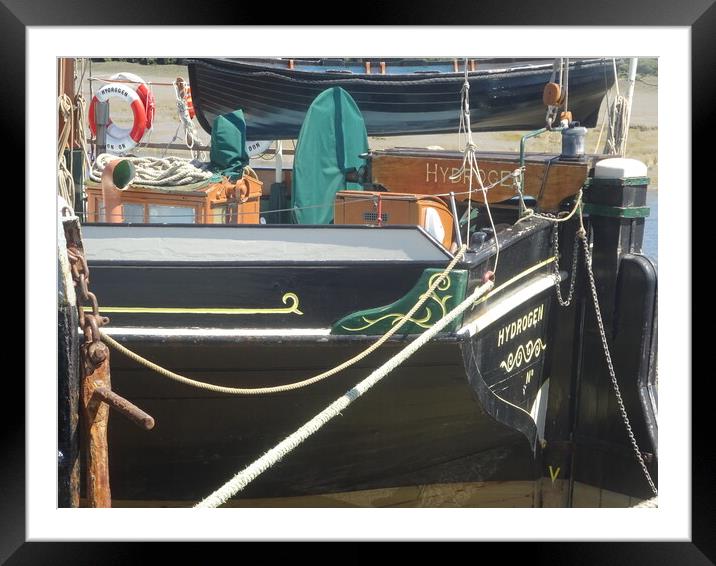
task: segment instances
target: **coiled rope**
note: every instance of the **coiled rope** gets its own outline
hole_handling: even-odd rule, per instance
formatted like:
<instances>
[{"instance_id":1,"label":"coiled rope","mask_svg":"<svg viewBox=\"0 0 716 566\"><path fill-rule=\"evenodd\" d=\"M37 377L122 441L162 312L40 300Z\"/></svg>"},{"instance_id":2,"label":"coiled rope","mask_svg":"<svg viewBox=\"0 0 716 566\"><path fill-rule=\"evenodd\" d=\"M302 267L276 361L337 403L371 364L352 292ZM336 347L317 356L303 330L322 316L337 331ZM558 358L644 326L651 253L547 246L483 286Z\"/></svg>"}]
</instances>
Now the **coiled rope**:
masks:
<instances>
[{"instance_id":1,"label":"coiled rope","mask_svg":"<svg viewBox=\"0 0 716 566\"><path fill-rule=\"evenodd\" d=\"M66 162L65 155L65 150L69 145L73 119L73 105L71 100L68 95L63 94L58 97L58 111L61 115L63 120L63 126L58 143L57 160L58 194L64 199L68 206L74 210L75 190L74 180Z\"/></svg>"},{"instance_id":2,"label":"coiled rope","mask_svg":"<svg viewBox=\"0 0 716 566\"><path fill-rule=\"evenodd\" d=\"M216 508L241 491L256 478L281 460L355 401L411 356L492 288L495 283L488 281L479 287L461 303L393 357L307 422L301 427L240 472L218 489L196 505L195 508Z\"/></svg>"},{"instance_id":3,"label":"coiled rope","mask_svg":"<svg viewBox=\"0 0 716 566\"><path fill-rule=\"evenodd\" d=\"M215 392L236 395L259 395L285 392L305 387L332 376L349 367L366 357L382 345L404 325L430 297L435 290L443 281L463 256L467 247L463 245L450 263L409 311L391 328L374 343L360 353L335 367L310 378L296 382L277 386L256 388L241 388L221 386L193 379L171 371L150 361L119 343L100 329L100 333L103 341L136 362L172 380L194 387Z\"/></svg>"},{"instance_id":4,"label":"coiled rope","mask_svg":"<svg viewBox=\"0 0 716 566\"><path fill-rule=\"evenodd\" d=\"M68 167L65 151L73 149L78 145L84 156L84 167L90 162L88 151L87 134L85 128L87 107L85 99L79 91L86 71L87 59L79 59L81 72L78 77L76 69L74 76L74 89L76 93L73 101L67 94L63 94L58 97L58 111L61 115L63 120L63 127L58 140L57 170L58 176L58 192L72 210L74 209L76 189L74 179L74 159L70 158L70 163ZM75 129L75 124L79 126Z\"/></svg>"},{"instance_id":5,"label":"coiled rope","mask_svg":"<svg viewBox=\"0 0 716 566\"><path fill-rule=\"evenodd\" d=\"M603 153L610 155L616 155L625 156L630 119L628 99L619 93L618 75L615 58L613 60L614 83L616 91L616 96L612 105L608 107L608 125L606 142Z\"/></svg>"},{"instance_id":6,"label":"coiled rope","mask_svg":"<svg viewBox=\"0 0 716 566\"><path fill-rule=\"evenodd\" d=\"M150 186L176 186L192 184L207 180L214 176L212 172L197 168L188 160L172 156L163 158L155 157L125 157L121 159L131 161L136 171L135 184ZM93 164L89 178L100 183L103 170L108 163L119 158L117 156L105 153L98 156Z\"/></svg>"}]
</instances>

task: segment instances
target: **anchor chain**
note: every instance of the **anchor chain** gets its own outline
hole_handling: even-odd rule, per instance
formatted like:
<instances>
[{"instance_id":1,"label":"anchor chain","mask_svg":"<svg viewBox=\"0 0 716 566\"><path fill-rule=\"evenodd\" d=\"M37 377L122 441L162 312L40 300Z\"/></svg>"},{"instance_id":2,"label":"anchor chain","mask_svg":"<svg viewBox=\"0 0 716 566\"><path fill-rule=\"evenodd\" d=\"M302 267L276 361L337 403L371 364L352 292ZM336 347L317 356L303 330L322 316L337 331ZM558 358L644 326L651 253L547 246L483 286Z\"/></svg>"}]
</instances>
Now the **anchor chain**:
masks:
<instances>
[{"instance_id":1,"label":"anchor chain","mask_svg":"<svg viewBox=\"0 0 716 566\"><path fill-rule=\"evenodd\" d=\"M580 233L579 229L575 234L573 252L573 259L571 268L570 283L568 294L566 299L563 298L560 284L562 280L560 272L559 261L558 225L554 222L553 227L553 255L555 258L553 265L557 300L562 307L566 307L570 306L574 294L578 259Z\"/></svg>"},{"instance_id":2,"label":"anchor chain","mask_svg":"<svg viewBox=\"0 0 716 566\"><path fill-rule=\"evenodd\" d=\"M580 203L582 194L581 190L576 204L571 213L562 218L548 213L536 214L530 214L553 222L553 253L555 258L554 267L555 286L558 301L561 306L565 307L570 305L574 294L579 246L580 239L584 247L585 266L590 286L596 320L612 385L622 419L624 423L629 440L642 471L654 495L658 495L657 489L649 472L631 426L623 400L612 361L601 313L592 266L592 257ZM566 221L577 211L580 225L576 232L573 251L572 271L567 299L563 298L560 287L561 277L558 264L559 254L558 231L558 223Z\"/></svg>"},{"instance_id":3,"label":"anchor chain","mask_svg":"<svg viewBox=\"0 0 716 566\"><path fill-rule=\"evenodd\" d=\"M89 269L84 253L74 246L68 246L67 250L73 281L77 292L79 324L83 331L89 359L95 367L107 358L107 349L101 340L100 328L109 323L109 318L100 315L97 298L89 289ZM92 312L86 314L84 306L91 306Z\"/></svg>"},{"instance_id":4,"label":"anchor chain","mask_svg":"<svg viewBox=\"0 0 716 566\"><path fill-rule=\"evenodd\" d=\"M111 390L109 348L103 342L100 328L108 323L109 319L100 315L97 298L89 289L89 268L83 252L77 247L68 244L67 251L71 273L76 291L79 324L84 334L85 340L81 348L81 358L82 377L80 389L80 420L83 430L83 447L86 460L86 488L87 506L92 507L111 507L107 429L110 408L115 409L146 431L154 428L154 419L149 415ZM91 312L84 312L87 307L91 308Z\"/></svg>"},{"instance_id":5,"label":"anchor chain","mask_svg":"<svg viewBox=\"0 0 716 566\"><path fill-rule=\"evenodd\" d=\"M628 417L617 380L610 353L598 299L596 285L592 268L592 258L586 233L582 224L577 233L583 244L585 256L585 263L591 291L595 312L596 318L610 377L617 401L620 413L626 428L628 437L633 448L637 460L643 471L645 477L654 495L658 495L657 489L652 479L638 445Z\"/></svg>"}]
</instances>

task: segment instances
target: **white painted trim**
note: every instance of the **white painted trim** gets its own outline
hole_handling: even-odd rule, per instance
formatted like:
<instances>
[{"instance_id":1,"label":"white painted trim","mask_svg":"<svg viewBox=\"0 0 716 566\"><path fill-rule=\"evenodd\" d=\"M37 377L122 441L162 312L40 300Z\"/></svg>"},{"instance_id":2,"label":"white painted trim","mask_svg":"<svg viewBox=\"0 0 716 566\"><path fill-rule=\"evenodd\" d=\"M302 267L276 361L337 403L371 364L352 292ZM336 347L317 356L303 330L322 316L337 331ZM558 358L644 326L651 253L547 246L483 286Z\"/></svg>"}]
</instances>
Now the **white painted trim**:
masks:
<instances>
[{"instance_id":1,"label":"white painted trim","mask_svg":"<svg viewBox=\"0 0 716 566\"><path fill-rule=\"evenodd\" d=\"M509 312L517 308L527 301L555 284L554 274L549 274L541 277L532 282L491 306L486 312L468 324L459 329L457 334L473 336L504 316Z\"/></svg>"},{"instance_id":2,"label":"white painted trim","mask_svg":"<svg viewBox=\"0 0 716 566\"><path fill-rule=\"evenodd\" d=\"M531 409L530 414L537 427L538 438L542 441L544 441L544 434L546 421L547 403L549 396L549 385L550 381L548 377L543 383L537 393Z\"/></svg>"}]
</instances>

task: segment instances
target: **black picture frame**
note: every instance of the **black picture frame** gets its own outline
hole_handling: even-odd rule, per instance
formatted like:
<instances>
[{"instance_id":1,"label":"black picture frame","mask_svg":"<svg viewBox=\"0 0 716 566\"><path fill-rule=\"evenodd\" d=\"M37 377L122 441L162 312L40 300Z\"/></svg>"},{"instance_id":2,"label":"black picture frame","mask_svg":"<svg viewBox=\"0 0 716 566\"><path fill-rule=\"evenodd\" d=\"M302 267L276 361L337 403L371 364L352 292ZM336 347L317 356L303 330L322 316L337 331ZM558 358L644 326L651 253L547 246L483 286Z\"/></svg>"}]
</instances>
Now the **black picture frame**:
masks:
<instances>
[{"instance_id":1,"label":"black picture frame","mask_svg":"<svg viewBox=\"0 0 716 566\"><path fill-rule=\"evenodd\" d=\"M698 132L705 132L716 98L716 51L713 38L716 33L716 7L711 0L693 1L687 5L663 0L635 2L581 2L523 3L516 0L494 0L479 3L461 0L445 4L405 2L382 5L376 14L364 6L351 25L452 25L687 26L692 30L692 141L693 186L705 185L710 167L696 167L696 163L709 164L709 144L698 144ZM168 1L111 3L104 1L3 0L0 6L0 56L5 79L3 128L12 132L13 149L24 148L25 115L32 110L25 107L25 34L27 26L123 25L226 25L226 16L240 11L237 3L219 2L212 4ZM511 562L522 557L539 562L574 564L708 564L716 561L716 469L706 380L693 379L692 383L692 542L594 543L532 543L510 546L506 556ZM146 545L131 543L25 543L25 443L24 382L7 370L4 381L5 410L0 410L3 460L0 470L0 559L8 564L127 564L144 562ZM303 4L281 10L280 23L296 23L299 12L306 12ZM164 561L177 550L185 560L191 557L184 545L163 545ZM259 25L260 9L253 14L247 6L240 25ZM44 348L27 337L24 356L37 355ZM684 352L686 374L677 377L685 382L691 379L691 352ZM31 155L10 160L30 166ZM686 286L691 287L691 273L683 275ZM10 337L16 333L15 327L8 326ZM7 281L14 288L17 284L14 278ZM14 179L11 191L18 192Z\"/></svg>"}]
</instances>

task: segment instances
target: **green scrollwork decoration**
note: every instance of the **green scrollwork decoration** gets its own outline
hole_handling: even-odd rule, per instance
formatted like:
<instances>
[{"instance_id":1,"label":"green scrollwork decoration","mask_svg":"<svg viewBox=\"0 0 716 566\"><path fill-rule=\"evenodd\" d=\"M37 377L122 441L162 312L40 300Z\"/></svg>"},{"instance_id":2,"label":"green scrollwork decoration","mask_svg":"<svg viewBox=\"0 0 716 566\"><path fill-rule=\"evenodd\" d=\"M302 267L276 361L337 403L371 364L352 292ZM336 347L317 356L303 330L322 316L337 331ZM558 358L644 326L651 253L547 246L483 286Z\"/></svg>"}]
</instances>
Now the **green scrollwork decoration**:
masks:
<instances>
[{"instance_id":1,"label":"green scrollwork decoration","mask_svg":"<svg viewBox=\"0 0 716 566\"><path fill-rule=\"evenodd\" d=\"M436 269L429 269L424 271L419 280L409 293L397 301L388 305L353 313L336 322L332 329L332 334L382 334L403 319L409 311L427 292L443 271ZM410 334L419 333L429 328L464 298L467 282L467 272L463 270L455 270L444 279L431 293L427 301L416 316L410 317L402 328L401 333ZM461 321L455 320L446 331L453 331Z\"/></svg>"}]
</instances>

